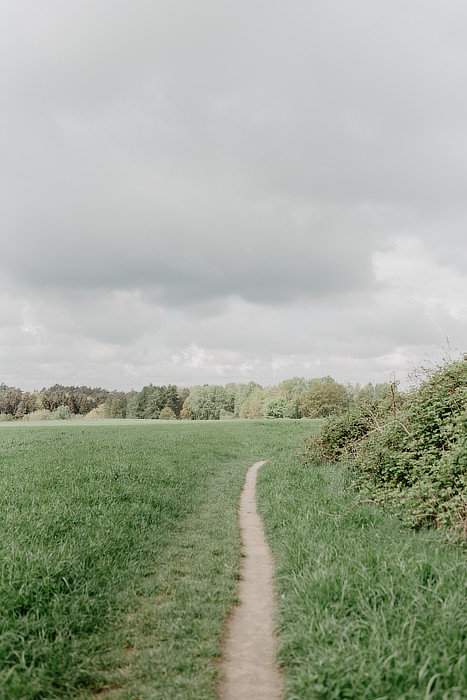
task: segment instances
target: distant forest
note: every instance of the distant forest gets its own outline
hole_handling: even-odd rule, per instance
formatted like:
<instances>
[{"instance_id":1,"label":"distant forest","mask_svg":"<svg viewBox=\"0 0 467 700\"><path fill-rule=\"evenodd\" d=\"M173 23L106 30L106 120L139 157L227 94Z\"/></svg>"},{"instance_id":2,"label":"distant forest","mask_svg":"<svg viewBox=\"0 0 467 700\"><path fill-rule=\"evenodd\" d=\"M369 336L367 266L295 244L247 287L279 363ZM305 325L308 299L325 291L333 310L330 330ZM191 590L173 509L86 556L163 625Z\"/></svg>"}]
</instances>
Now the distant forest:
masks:
<instances>
[{"instance_id":1,"label":"distant forest","mask_svg":"<svg viewBox=\"0 0 467 700\"><path fill-rule=\"evenodd\" d=\"M338 383L330 376L308 379L300 377L285 380L274 386L263 387L255 382L182 387L171 384L162 386L149 384L140 391L122 392L84 386L65 386L57 384L39 391L25 392L18 388L0 384L0 421L21 420L52 420L77 418L102 419L114 419L119 418L173 420L181 419L196 420L279 418L310 418L325 417L345 410L360 398L382 396L390 392L390 384L369 384L365 386Z\"/></svg>"}]
</instances>

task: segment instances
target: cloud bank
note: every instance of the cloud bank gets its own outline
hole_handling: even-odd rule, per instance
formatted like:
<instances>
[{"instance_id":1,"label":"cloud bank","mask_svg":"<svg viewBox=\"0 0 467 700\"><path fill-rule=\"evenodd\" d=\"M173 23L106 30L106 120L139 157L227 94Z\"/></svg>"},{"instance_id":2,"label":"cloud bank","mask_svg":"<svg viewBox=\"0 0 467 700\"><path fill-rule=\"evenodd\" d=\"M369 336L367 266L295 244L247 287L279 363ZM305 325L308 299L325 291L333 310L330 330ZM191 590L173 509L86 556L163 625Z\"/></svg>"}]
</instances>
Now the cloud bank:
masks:
<instances>
[{"instance_id":1,"label":"cloud bank","mask_svg":"<svg viewBox=\"0 0 467 700\"><path fill-rule=\"evenodd\" d=\"M29 389L56 382L93 384L127 389L149 383L199 383L255 380L267 384L293 375L316 376L331 374L341 381L380 381L405 370L446 342L462 351L467 348L467 207L464 190L467 166L467 49L465 42L467 10L461 1L372 2L367 0L316 2L225 2L174 0L119 2L5 0L0 9L0 72L3 128L0 137L1 246L0 265L0 380Z\"/></svg>"}]
</instances>

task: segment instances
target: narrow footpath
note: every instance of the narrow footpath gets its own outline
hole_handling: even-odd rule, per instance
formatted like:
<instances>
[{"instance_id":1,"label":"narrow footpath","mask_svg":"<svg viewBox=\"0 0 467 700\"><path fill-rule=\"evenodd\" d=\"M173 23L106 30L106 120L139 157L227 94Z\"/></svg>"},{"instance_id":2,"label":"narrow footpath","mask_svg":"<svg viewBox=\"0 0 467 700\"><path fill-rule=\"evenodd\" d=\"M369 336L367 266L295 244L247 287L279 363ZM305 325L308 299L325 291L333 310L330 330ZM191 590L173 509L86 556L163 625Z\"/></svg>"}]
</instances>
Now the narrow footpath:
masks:
<instances>
[{"instance_id":1,"label":"narrow footpath","mask_svg":"<svg viewBox=\"0 0 467 700\"><path fill-rule=\"evenodd\" d=\"M226 638L222 668L224 675L224 680L220 687L220 700L280 700L282 693L282 681L275 664L275 642L273 626L274 599L272 578L273 566L272 558L264 536L263 526L256 507L256 481L258 469L266 462L262 461L252 465L247 473L244 488L241 496L239 517L242 531L244 558L241 572L242 578L238 589L239 604L235 609L230 620Z\"/></svg>"}]
</instances>

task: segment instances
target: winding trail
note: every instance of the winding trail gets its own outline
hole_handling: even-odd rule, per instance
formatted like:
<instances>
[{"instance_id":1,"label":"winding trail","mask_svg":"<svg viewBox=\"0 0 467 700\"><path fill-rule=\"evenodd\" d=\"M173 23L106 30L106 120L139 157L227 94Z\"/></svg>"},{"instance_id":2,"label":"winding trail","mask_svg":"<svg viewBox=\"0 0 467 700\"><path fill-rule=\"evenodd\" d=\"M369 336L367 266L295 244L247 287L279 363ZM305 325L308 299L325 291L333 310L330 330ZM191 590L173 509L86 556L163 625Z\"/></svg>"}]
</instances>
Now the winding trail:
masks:
<instances>
[{"instance_id":1,"label":"winding trail","mask_svg":"<svg viewBox=\"0 0 467 700\"><path fill-rule=\"evenodd\" d=\"M272 558L264 536L263 526L256 507L256 481L258 469L266 462L260 461L252 465L247 472L243 491L241 496L239 516L242 533L244 556L241 573L242 577L238 591L239 603L230 620L224 648L224 660L222 664L224 679L220 687L220 700L280 700L282 693L282 680L275 664L275 644L273 624L274 599L272 578L273 566Z\"/></svg>"}]
</instances>

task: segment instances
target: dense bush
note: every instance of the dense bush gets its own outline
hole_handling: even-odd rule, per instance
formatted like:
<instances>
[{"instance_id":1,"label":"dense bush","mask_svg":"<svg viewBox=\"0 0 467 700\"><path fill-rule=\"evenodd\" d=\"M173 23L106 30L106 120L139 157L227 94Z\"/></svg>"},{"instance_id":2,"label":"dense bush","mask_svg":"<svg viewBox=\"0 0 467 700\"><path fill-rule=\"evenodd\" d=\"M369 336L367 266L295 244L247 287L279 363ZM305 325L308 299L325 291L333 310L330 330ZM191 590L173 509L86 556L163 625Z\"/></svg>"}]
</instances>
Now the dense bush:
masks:
<instances>
[{"instance_id":1,"label":"dense bush","mask_svg":"<svg viewBox=\"0 0 467 700\"><path fill-rule=\"evenodd\" d=\"M306 442L304 456L305 462L342 460L351 467L355 475L355 483L381 502L398 510L402 517L415 527L431 524L441 527L446 526L467 538L467 358L430 370L420 384L405 394L398 393L394 386L391 393L368 400L356 400L346 413L328 418L318 435Z\"/></svg>"},{"instance_id":2,"label":"dense bush","mask_svg":"<svg viewBox=\"0 0 467 700\"><path fill-rule=\"evenodd\" d=\"M59 405L52 413L52 420L67 420L71 418L72 414L70 409L68 405Z\"/></svg>"},{"instance_id":3,"label":"dense bush","mask_svg":"<svg viewBox=\"0 0 467 700\"><path fill-rule=\"evenodd\" d=\"M124 417L150 419L157 419L164 408L169 407L177 417L182 407L183 401L178 389L176 385L156 386L150 384L142 388L141 392L130 392L130 399L128 400L126 414L121 416L117 415L114 417Z\"/></svg>"},{"instance_id":4,"label":"dense bush","mask_svg":"<svg viewBox=\"0 0 467 700\"><path fill-rule=\"evenodd\" d=\"M24 416L22 420L26 422L35 421L44 421L53 419L52 413L49 411L44 409L40 410L37 410Z\"/></svg>"},{"instance_id":5,"label":"dense bush","mask_svg":"<svg viewBox=\"0 0 467 700\"><path fill-rule=\"evenodd\" d=\"M264 418L288 418L293 417L293 407L283 397L279 397L270 400L265 404L264 409Z\"/></svg>"},{"instance_id":6,"label":"dense bush","mask_svg":"<svg viewBox=\"0 0 467 700\"><path fill-rule=\"evenodd\" d=\"M310 388L301 396L299 404L299 409L301 417L308 417L312 418L325 417L338 412L345 406L347 395L346 389L343 385L338 383L330 377L323 378L310 381Z\"/></svg>"},{"instance_id":7,"label":"dense bush","mask_svg":"<svg viewBox=\"0 0 467 700\"><path fill-rule=\"evenodd\" d=\"M187 400L187 406L193 417L200 420L219 420L221 410L229 411L232 406L232 401L231 397L224 386L218 385L205 385L193 387Z\"/></svg>"},{"instance_id":8,"label":"dense bush","mask_svg":"<svg viewBox=\"0 0 467 700\"><path fill-rule=\"evenodd\" d=\"M159 415L159 420L177 420L177 417L175 413L169 406L165 406L161 411Z\"/></svg>"}]
</instances>

